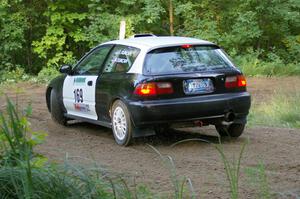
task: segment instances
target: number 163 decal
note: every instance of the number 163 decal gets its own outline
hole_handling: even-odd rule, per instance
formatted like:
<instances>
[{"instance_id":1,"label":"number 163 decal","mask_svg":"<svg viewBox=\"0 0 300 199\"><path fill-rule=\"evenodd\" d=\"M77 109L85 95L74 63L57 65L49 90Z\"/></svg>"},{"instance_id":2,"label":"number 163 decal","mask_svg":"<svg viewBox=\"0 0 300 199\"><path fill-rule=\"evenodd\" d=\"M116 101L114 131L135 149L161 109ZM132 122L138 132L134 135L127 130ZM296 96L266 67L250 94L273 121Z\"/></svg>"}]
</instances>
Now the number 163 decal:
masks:
<instances>
[{"instance_id":1,"label":"number 163 decal","mask_svg":"<svg viewBox=\"0 0 300 199\"><path fill-rule=\"evenodd\" d=\"M77 110L83 112L89 112L90 110L89 106L88 104L84 104L83 91L82 89L76 89L73 91L74 95L74 101L75 99L74 108Z\"/></svg>"},{"instance_id":2,"label":"number 163 decal","mask_svg":"<svg viewBox=\"0 0 300 199\"><path fill-rule=\"evenodd\" d=\"M83 103L83 90L81 89L76 89L73 91L74 95L75 103Z\"/></svg>"}]
</instances>

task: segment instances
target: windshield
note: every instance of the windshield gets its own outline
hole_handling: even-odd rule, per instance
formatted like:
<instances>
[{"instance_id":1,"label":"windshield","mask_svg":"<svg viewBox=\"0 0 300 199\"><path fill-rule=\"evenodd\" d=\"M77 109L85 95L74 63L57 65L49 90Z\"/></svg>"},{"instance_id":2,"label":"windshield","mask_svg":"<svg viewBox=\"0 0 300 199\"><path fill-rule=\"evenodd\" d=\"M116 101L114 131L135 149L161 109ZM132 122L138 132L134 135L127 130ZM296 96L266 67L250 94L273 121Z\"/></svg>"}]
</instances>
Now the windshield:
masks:
<instances>
[{"instance_id":1,"label":"windshield","mask_svg":"<svg viewBox=\"0 0 300 199\"><path fill-rule=\"evenodd\" d=\"M169 74L180 73L197 72L204 71L225 69L232 68L233 65L223 51L219 48L215 46L198 46L182 45L184 46L169 47L165 48L161 48L153 50L147 54L144 67L145 67L145 74Z\"/></svg>"}]
</instances>

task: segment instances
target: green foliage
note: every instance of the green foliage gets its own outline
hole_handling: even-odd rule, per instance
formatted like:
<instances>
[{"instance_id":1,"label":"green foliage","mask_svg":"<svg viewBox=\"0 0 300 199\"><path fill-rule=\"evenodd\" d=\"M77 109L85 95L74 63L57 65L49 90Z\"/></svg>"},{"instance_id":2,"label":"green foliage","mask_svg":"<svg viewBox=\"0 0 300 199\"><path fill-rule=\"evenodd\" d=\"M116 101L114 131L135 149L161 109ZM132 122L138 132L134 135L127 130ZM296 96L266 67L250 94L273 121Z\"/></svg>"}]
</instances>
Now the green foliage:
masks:
<instances>
[{"instance_id":1,"label":"green foliage","mask_svg":"<svg viewBox=\"0 0 300 199\"><path fill-rule=\"evenodd\" d=\"M43 61L38 58L38 56L33 53L32 44L33 41L41 37L44 31L44 28L46 24L45 19L42 15L42 11L43 13L45 8L45 1L35 0L28 1L22 0L2 0L0 3L0 44L0 70L8 70L8 65L13 71L16 67L20 66L26 73L33 74L37 73L41 68Z\"/></svg>"},{"instance_id":2,"label":"green foliage","mask_svg":"<svg viewBox=\"0 0 300 199\"><path fill-rule=\"evenodd\" d=\"M25 73L24 69L20 67L17 67L13 70L1 70L0 73L0 83L14 83L22 81L25 81L30 79L30 76Z\"/></svg>"},{"instance_id":3,"label":"green foliage","mask_svg":"<svg viewBox=\"0 0 300 199\"><path fill-rule=\"evenodd\" d=\"M49 83L50 81L51 80L60 74L55 68L47 67L48 68L43 68L38 74L37 78L37 82L42 83Z\"/></svg>"},{"instance_id":4,"label":"green foliage","mask_svg":"<svg viewBox=\"0 0 300 199\"><path fill-rule=\"evenodd\" d=\"M49 83L50 81L51 80L60 74L56 68L50 67L46 67L41 70L36 77L25 72L25 71L22 67L18 66L14 68L16 69L11 69L10 70L11 66L7 66L8 69L0 70L0 85L7 85L13 83L25 82L27 81L35 83Z\"/></svg>"},{"instance_id":5,"label":"green foliage","mask_svg":"<svg viewBox=\"0 0 300 199\"><path fill-rule=\"evenodd\" d=\"M7 100L7 113L0 112L0 173L3 172L2 169L8 167L8 168L21 167L24 171L22 180L20 182L16 182L16 179L4 170L6 177L10 178L12 183L11 185L15 186L14 193L20 197L30 198L33 192L32 169L37 166L41 166L41 163L45 158L33 152L33 147L40 143L44 139L44 135L33 132L29 129L29 124L27 120L27 116L31 113L31 109L29 106L26 110L21 116L10 100ZM0 178L1 189L3 186L5 190L6 188L7 178ZM1 197L10 197L6 193L1 190ZM21 189L17 188L17 184L22 185Z\"/></svg>"},{"instance_id":6,"label":"green foliage","mask_svg":"<svg viewBox=\"0 0 300 199\"><path fill-rule=\"evenodd\" d=\"M265 1L256 1L252 0L240 1L222 1L218 0L213 2L206 0L199 2L190 1L186 3L178 2L178 6L175 8L177 17L181 18L182 25L177 26L177 33L181 35L195 36L204 39L213 41L224 47L228 52L237 51L239 56L246 54L249 48L262 52L263 60L270 50L276 52L285 62L292 62L297 61L294 56L298 53L300 25L299 24L300 16L299 12L300 8L299 3L294 0L283 1L277 0ZM293 55L288 55L289 50L294 52Z\"/></svg>"},{"instance_id":7,"label":"green foliage","mask_svg":"<svg viewBox=\"0 0 300 199\"><path fill-rule=\"evenodd\" d=\"M268 101L255 106L251 109L249 117L249 123L251 124L269 126L281 127L296 128L300 128L300 93L296 88L295 92L289 93L281 92L276 94L272 99Z\"/></svg>"},{"instance_id":8,"label":"green foliage","mask_svg":"<svg viewBox=\"0 0 300 199\"><path fill-rule=\"evenodd\" d=\"M0 197L3 198L26 198L24 197L35 199L35 198L56 199L75 198L73 199L90 198L94 198L109 199L113 198L122 199L130 199L135 198L140 199L149 198L155 198L155 196L150 192L148 188L142 185L135 185L134 191L129 189L127 183L124 179L116 177L111 179L108 175L112 177L112 174L107 174L102 168L84 168L72 165L68 163L65 163L61 165L47 165L42 168L33 167L30 176L32 181L29 194L25 195L24 182L27 177L27 173L23 166L12 167L6 166L0 167Z\"/></svg>"},{"instance_id":9,"label":"green foliage","mask_svg":"<svg viewBox=\"0 0 300 199\"><path fill-rule=\"evenodd\" d=\"M250 49L247 54L243 55L235 56L234 59L237 66L242 70L245 75L250 76L291 76L300 75L300 63L286 63L277 55L273 53L269 53L265 61L260 58L261 52L254 52Z\"/></svg>"},{"instance_id":10,"label":"green foliage","mask_svg":"<svg viewBox=\"0 0 300 199\"><path fill-rule=\"evenodd\" d=\"M27 107L22 115L19 114L10 100L7 100L7 113L0 112L0 141L1 145L0 152L0 165L17 165L21 162L26 161L29 163L33 158L40 157L40 155L33 152L33 147L37 145L42 143L46 135L41 133L36 132L32 132L29 127L29 123L27 118L31 113L31 106Z\"/></svg>"},{"instance_id":11,"label":"green foliage","mask_svg":"<svg viewBox=\"0 0 300 199\"><path fill-rule=\"evenodd\" d=\"M248 74L256 75L255 70L262 71L257 74L266 75L282 75L286 69L285 64L289 71L295 70L298 76L299 73L300 35L300 7L299 0L264 0L260 1L252 0L238 0L234 1L226 0L218 0L214 1L206 0L199 1L195 0L186 1L178 0L167 1L155 0L131 0L111 1L89 0L84 1L76 0L72 1L20 0L1 0L0 5L0 71L12 71L19 67L27 73L36 75L44 67L58 68L62 64L73 63L92 47L100 43L118 38L119 23L121 19L125 19L127 23L126 36L130 36L135 33L149 32L159 35L170 35L170 1L173 6L174 35L195 37L212 41L222 46L230 54L239 60L244 59L249 59L249 48L254 52L259 52L258 58L259 62L256 69ZM269 60L269 53L276 53L277 59ZM251 70L252 65L244 66L247 70ZM293 73L288 71L287 75Z\"/></svg>"},{"instance_id":12,"label":"green foliage","mask_svg":"<svg viewBox=\"0 0 300 199\"><path fill-rule=\"evenodd\" d=\"M88 17L89 23L85 25L85 27L82 31L83 37L85 37L85 41L87 41L88 47L93 47L103 42L118 38L119 25L121 18L121 16L115 13L113 14L106 11L105 12L105 7L102 3L101 5L98 0L92 0L88 5L89 13Z\"/></svg>"},{"instance_id":13,"label":"green foliage","mask_svg":"<svg viewBox=\"0 0 300 199\"><path fill-rule=\"evenodd\" d=\"M9 13L10 8L11 10L10 4L6 1L1 1L0 6L0 30L1 28L0 36L0 71L5 69L5 68L10 66L14 66L16 59L15 61L14 57L18 51L22 51L22 47L25 42L24 33L26 26L27 22L25 18L24 17L22 12L13 13Z\"/></svg>"},{"instance_id":14,"label":"green foliage","mask_svg":"<svg viewBox=\"0 0 300 199\"><path fill-rule=\"evenodd\" d=\"M80 45L82 41L85 41L85 38L82 32L82 28L85 24L84 21L87 17L87 13L84 13L85 3L79 0L70 2L68 1L64 1L48 2L48 10L43 14L49 18L49 24L46 30L46 33L40 41L33 42L33 46L35 47L35 52L42 58L47 59L47 67L54 67L58 68L61 63L71 63L75 61L74 53L78 50L77 45L81 46Z\"/></svg>"}]
</instances>

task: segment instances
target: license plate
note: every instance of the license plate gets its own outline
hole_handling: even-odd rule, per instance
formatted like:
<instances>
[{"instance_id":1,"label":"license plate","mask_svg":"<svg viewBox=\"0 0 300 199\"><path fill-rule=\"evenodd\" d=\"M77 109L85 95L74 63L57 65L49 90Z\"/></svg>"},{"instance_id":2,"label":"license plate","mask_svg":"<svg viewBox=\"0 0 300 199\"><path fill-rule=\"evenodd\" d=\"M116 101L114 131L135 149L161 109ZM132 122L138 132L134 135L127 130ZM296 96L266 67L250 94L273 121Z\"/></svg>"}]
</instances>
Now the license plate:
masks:
<instances>
[{"instance_id":1,"label":"license plate","mask_svg":"<svg viewBox=\"0 0 300 199\"><path fill-rule=\"evenodd\" d=\"M194 79L184 80L183 82L183 86L185 94L201 94L210 93L214 91L214 88L212 80L209 78L204 78L200 79Z\"/></svg>"}]
</instances>

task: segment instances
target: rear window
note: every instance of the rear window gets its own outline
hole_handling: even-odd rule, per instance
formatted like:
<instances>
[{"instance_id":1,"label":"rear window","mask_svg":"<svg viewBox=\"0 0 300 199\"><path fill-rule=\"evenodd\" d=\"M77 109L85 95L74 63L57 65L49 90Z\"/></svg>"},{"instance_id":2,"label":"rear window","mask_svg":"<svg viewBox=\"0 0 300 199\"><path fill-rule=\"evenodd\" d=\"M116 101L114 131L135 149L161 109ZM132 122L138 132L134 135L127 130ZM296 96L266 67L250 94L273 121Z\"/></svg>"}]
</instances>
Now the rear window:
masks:
<instances>
[{"instance_id":1,"label":"rear window","mask_svg":"<svg viewBox=\"0 0 300 199\"><path fill-rule=\"evenodd\" d=\"M215 46L198 46L182 45L184 46L169 47L165 48L161 48L150 51L146 56L144 67L144 74L165 74L184 73L205 71L214 70L218 70L232 68L233 65L223 51L219 48Z\"/></svg>"}]
</instances>

